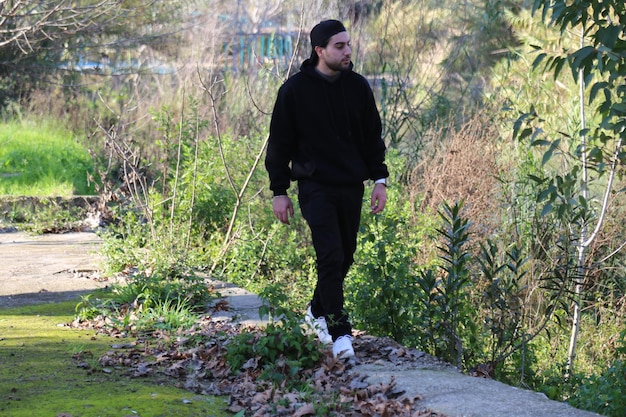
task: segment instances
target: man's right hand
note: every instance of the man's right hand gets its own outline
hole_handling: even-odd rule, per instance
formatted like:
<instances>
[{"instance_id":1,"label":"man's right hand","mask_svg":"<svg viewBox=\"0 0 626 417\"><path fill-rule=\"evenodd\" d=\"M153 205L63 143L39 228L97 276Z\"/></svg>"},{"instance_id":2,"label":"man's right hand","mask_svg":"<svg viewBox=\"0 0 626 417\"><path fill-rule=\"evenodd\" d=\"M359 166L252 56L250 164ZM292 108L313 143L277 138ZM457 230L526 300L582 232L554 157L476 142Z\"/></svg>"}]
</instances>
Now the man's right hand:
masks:
<instances>
[{"instance_id":1,"label":"man's right hand","mask_svg":"<svg viewBox=\"0 0 626 417\"><path fill-rule=\"evenodd\" d=\"M285 224L290 224L289 219L294 217L294 210L292 202L290 198L286 195L282 195L280 196L275 196L272 201L273 207L273 211L277 219L281 222Z\"/></svg>"}]
</instances>

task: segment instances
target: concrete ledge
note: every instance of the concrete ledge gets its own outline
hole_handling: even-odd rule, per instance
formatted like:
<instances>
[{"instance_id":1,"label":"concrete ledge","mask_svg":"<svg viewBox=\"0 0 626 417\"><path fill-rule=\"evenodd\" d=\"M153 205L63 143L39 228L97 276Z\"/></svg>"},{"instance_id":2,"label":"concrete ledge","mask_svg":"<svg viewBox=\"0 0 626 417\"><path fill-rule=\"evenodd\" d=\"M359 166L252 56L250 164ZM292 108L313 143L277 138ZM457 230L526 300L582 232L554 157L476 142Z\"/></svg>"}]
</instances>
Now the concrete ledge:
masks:
<instances>
[{"instance_id":1,"label":"concrete ledge","mask_svg":"<svg viewBox=\"0 0 626 417\"><path fill-rule=\"evenodd\" d=\"M357 365L355 372L368 376L367 381L371 383L387 383L393 378L397 387L410 396L418 395L422 397L419 405L453 417L597 417L601 415L576 409L565 403L551 400L541 393L510 386L495 380L473 377L447 369L388 369L375 365Z\"/></svg>"}]
</instances>

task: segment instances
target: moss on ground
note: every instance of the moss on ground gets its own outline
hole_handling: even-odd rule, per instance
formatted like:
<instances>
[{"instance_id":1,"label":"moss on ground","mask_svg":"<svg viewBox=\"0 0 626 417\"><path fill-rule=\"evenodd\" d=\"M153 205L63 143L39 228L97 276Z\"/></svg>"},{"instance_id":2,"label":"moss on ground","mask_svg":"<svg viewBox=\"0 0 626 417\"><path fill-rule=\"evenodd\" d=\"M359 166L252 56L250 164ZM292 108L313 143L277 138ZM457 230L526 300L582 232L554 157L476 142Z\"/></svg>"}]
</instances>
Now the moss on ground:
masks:
<instances>
[{"instance_id":1,"label":"moss on ground","mask_svg":"<svg viewBox=\"0 0 626 417\"><path fill-rule=\"evenodd\" d=\"M105 372L98 362L99 355L111 349L111 344L125 342L118 339L97 335L92 331L72 329L61 324L71 322L77 301L7 309L0 308L0 415L8 417L59 416L85 417L126 416L154 417L161 416L226 416L233 415L225 411L226 399L199 395L172 386L160 384L156 380L130 378L115 370Z\"/></svg>"}]
</instances>

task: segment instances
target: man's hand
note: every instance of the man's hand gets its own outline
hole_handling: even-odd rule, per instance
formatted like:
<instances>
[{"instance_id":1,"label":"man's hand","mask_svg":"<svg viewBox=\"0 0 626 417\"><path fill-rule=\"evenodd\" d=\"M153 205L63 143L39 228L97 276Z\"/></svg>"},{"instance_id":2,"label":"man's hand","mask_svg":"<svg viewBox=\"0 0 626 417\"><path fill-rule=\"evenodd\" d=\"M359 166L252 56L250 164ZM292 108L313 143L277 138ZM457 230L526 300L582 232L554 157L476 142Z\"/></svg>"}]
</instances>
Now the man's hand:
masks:
<instances>
[{"instance_id":1,"label":"man's hand","mask_svg":"<svg viewBox=\"0 0 626 417\"><path fill-rule=\"evenodd\" d=\"M289 219L294 217L294 208L291 199L286 195L279 196L275 196L272 201L273 207L273 211L277 219L281 222L285 224L290 224Z\"/></svg>"},{"instance_id":2,"label":"man's hand","mask_svg":"<svg viewBox=\"0 0 626 417\"><path fill-rule=\"evenodd\" d=\"M371 213L375 214L379 213L383 211L386 204L387 199L386 190L386 186L383 184L375 184L372 192L371 199Z\"/></svg>"}]
</instances>

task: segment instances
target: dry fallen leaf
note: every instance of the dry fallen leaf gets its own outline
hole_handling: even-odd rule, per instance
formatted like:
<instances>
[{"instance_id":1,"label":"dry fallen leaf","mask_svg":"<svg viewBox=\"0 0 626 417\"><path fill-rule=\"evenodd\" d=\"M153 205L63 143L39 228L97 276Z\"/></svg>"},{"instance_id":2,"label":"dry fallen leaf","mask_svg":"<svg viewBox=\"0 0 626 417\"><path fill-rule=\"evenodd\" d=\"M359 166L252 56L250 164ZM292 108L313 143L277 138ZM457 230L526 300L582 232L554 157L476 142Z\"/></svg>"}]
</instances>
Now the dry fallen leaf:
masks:
<instances>
[{"instance_id":1,"label":"dry fallen leaf","mask_svg":"<svg viewBox=\"0 0 626 417\"><path fill-rule=\"evenodd\" d=\"M244 329L240 324L221 318L213 320L208 316L199 320L191 330L178 332L176 337L160 332L145 340L130 344L120 343L113 346L119 348L105 353L99 358L100 366L117 369L126 369L128 377L137 377L150 373L157 373L179 381L180 386L196 393L229 396L228 412L237 413L245 411L247 416L263 417L276 416L301 416L316 415L323 409L336 416L355 417L445 417L444 415L423 409L419 405L420 397L407 397L392 379L386 383L370 384L365 377L354 372L355 363L376 363L384 366L409 365L413 362L429 360L438 361L416 350L403 347L388 338L377 338L358 331L353 343L358 357L346 361L335 359L329 349L325 349L323 357L314 369L300 371L295 377L299 379L297 384L276 384L258 377L264 369L259 369L259 358L250 358L239 372L232 372L226 360L226 345L229 338L243 331L253 333L256 339L264 336L260 330L249 326ZM97 318L90 322L73 322L72 326L93 328L101 332L108 331L107 319ZM285 358L280 357L275 362L277 369L287 370L289 366ZM302 392L292 390L289 386L298 386L307 391L307 403L302 398ZM125 334L111 330L110 335L122 338ZM189 346L191 339L204 341L194 346Z\"/></svg>"},{"instance_id":2,"label":"dry fallen leaf","mask_svg":"<svg viewBox=\"0 0 626 417\"><path fill-rule=\"evenodd\" d=\"M308 415L315 415L315 411L313 405L311 404L305 404L296 410L296 411L293 415L293 417L300 417Z\"/></svg>"}]
</instances>

